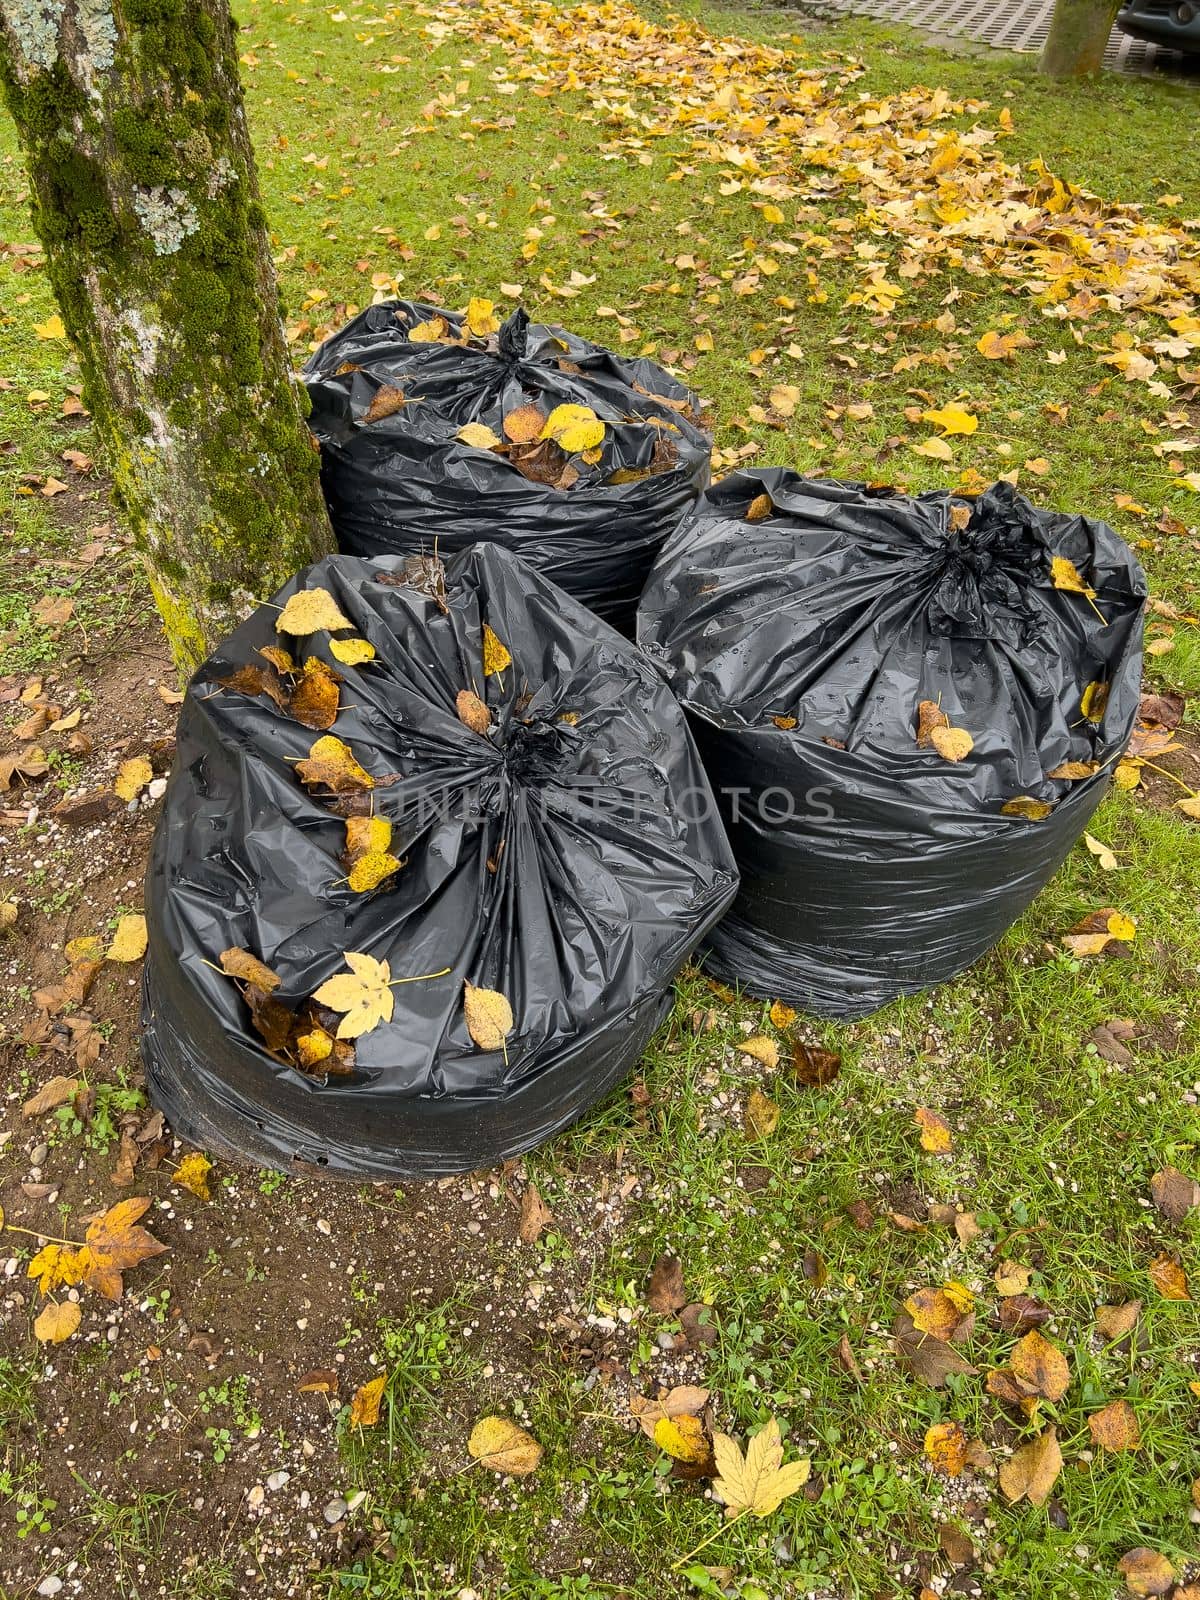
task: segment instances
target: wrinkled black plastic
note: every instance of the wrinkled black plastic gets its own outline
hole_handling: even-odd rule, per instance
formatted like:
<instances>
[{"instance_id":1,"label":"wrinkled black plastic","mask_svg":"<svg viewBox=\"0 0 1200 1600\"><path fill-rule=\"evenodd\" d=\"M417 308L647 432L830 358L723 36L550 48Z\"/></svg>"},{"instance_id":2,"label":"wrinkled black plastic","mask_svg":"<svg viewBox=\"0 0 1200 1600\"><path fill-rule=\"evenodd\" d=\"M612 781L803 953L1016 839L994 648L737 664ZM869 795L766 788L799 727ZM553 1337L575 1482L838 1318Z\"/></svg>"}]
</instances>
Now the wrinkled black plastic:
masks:
<instances>
[{"instance_id":1,"label":"wrinkled black plastic","mask_svg":"<svg viewBox=\"0 0 1200 1600\"><path fill-rule=\"evenodd\" d=\"M624 359L558 327L534 324L519 310L490 339L465 345L408 342L408 329L438 316L459 330L462 316L411 302L387 302L369 307L321 346L304 369L312 406L309 424L321 446L323 487L341 549L354 555L438 553L445 559L480 539L495 541L516 552L617 627L632 635L636 605L655 555L709 482L711 439L693 420L654 395L693 407L694 396L649 359ZM546 412L563 403L589 405L608 426L599 463L571 458L582 476L568 491L529 481L501 455L462 443L455 435L467 423L482 423L502 438L503 417L530 402ZM410 400L401 411L366 425L362 420L377 391L385 385L401 389ZM649 469L663 437L678 451L673 467L630 482L610 484L614 471Z\"/></svg>"},{"instance_id":2,"label":"wrinkled black plastic","mask_svg":"<svg viewBox=\"0 0 1200 1600\"><path fill-rule=\"evenodd\" d=\"M325 633L289 643L299 660L315 654L342 673L341 709L332 730L374 776L400 775L372 792L376 813L393 820L392 850L407 864L371 895L351 892L340 859L346 824L300 784L294 768L318 736L266 700L216 686L276 638L273 606L262 606L195 675L181 713L177 756L151 858L146 897L150 934L141 1043L151 1097L181 1137L244 1159L285 1168L298 1162L352 1178L438 1175L490 1165L543 1141L610 1089L635 1062L667 1010L674 976L733 895L737 874L683 715L654 669L626 640L517 558L496 546L478 545L446 565L447 614L414 587L379 581L404 574L403 561L332 558L314 565L279 592L278 605L298 588L326 587L378 654L365 668L337 664ZM390 960L393 978L452 967L449 977L395 987L395 1018L360 1037L352 1077L310 1077L265 1053L236 984L211 966L228 946L246 947L281 975L279 998L294 1006L343 967L346 949ZM517 1019L506 1053L476 1049L463 1020L463 980L505 994ZM492 733L473 733L456 715L456 694L472 684L492 711ZM480 629L487 621L511 652L513 665L483 678Z\"/></svg>"},{"instance_id":3,"label":"wrinkled black plastic","mask_svg":"<svg viewBox=\"0 0 1200 1600\"><path fill-rule=\"evenodd\" d=\"M1138 701L1145 580L1129 547L1104 523L1036 510L1004 482L972 504L970 524L956 533L949 520L970 505L939 490L913 498L779 471L735 474L716 485L662 553L639 611L639 638L688 711L738 859L743 885L732 910L710 937L706 965L764 995L781 997L816 1014L848 1019L953 976L990 948L1056 871L1102 797L1113 761L1128 741ZM930 699L975 739L972 754L956 764L915 742L919 703ZM1052 586L1050 562L1056 554L1071 560L1097 593L1095 602ZM1054 811L1040 822L1000 814L1004 803L1020 795L1050 802ZM1110 684L1107 708L1098 725L1082 716L1081 695L1094 680ZM1105 763L1096 776L1075 783L1045 775L1066 761ZM775 508L765 521L745 521L747 507L764 492Z\"/></svg>"}]
</instances>

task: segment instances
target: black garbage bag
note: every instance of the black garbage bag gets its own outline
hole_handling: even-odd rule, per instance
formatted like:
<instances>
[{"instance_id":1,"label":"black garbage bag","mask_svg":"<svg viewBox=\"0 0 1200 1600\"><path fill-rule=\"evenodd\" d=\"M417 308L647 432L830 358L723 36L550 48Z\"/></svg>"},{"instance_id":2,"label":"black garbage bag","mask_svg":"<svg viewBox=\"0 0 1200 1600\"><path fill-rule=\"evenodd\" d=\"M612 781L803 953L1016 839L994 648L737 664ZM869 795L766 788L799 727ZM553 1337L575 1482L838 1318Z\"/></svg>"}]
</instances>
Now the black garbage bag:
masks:
<instances>
[{"instance_id":1,"label":"black garbage bag","mask_svg":"<svg viewBox=\"0 0 1200 1600\"><path fill-rule=\"evenodd\" d=\"M763 995L779 996L815 1014L847 1019L951 977L991 947L1056 871L1105 792L1112 766L1129 738L1138 703L1145 580L1128 546L1105 524L1035 509L1003 481L971 503L943 491L907 496L773 470L736 474L717 484L663 552L643 596L638 635L688 711L739 862L743 885L731 912L709 938L706 964Z\"/></svg>"},{"instance_id":2,"label":"black garbage bag","mask_svg":"<svg viewBox=\"0 0 1200 1600\"><path fill-rule=\"evenodd\" d=\"M631 644L507 550L480 544L450 561L327 559L304 571L234 633L193 678L181 713L177 753L149 868L142 1050L151 1098L181 1137L238 1158L284 1168L298 1164L357 1179L444 1174L490 1165L547 1139L608 1091L635 1062L669 1007L675 974L733 896L737 874L684 718L658 674Z\"/></svg>"},{"instance_id":3,"label":"black garbage bag","mask_svg":"<svg viewBox=\"0 0 1200 1600\"><path fill-rule=\"evenodd\" d=\"M387 302L369 307L321 346L304 369L312 406L309 424L321 446L323 487L341 550L355 555L438 554L445 559L480 539L498 542L522 556L588 606L631 636L638 599L656 553L709 482L711 439L701 427L695 397L649 359L627 360L557 327L533 324L518 310L495 332L474 336L462 315L411 302ZM559 407L584 407L603 424L556 441L537 437Z\"/></svg>"}]
</instances>

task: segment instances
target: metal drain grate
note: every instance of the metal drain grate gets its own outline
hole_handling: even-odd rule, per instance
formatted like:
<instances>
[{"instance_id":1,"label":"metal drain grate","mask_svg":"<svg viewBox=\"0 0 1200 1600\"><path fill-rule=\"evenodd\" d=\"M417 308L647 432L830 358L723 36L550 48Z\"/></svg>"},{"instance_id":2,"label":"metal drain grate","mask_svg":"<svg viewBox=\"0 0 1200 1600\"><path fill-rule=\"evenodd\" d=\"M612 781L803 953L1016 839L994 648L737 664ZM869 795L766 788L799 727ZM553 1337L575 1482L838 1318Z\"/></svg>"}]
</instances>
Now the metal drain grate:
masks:
<instances>
[{"instance_id":1,"label":"metal drain grate","mask_svg":"<svg viewBox=\"0 0 1200 1600\"><path fill-rule=\"evenodd\" d=\"M825 14L864 15L891 22L900 22L932 34L960 36L995 47L1024 53L1039 52L1048 32L1054 0L859 0L819 0L812 10ZM1188 75L1188 62L1180 53L1129 36L1114 27L1105 54L1105 65L1112 69L1135 74Z\"/></svg>"}]
</instances>

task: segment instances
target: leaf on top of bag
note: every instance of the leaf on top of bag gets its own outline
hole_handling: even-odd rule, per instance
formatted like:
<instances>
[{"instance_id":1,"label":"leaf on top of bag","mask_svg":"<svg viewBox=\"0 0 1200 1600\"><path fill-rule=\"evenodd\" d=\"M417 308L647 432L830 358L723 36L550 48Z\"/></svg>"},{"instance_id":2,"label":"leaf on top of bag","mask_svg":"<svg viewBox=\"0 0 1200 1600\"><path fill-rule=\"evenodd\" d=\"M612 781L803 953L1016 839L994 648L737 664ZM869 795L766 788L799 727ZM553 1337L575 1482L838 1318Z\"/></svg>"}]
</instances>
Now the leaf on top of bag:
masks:
<instances>
[{"instance_id":1,"label":"leaf on top of bag","mask_svg":"<svg viewBox=\"0 0 1200 1600\"><path fill-rule=\"evenodd\" d=\"M289 598L276 621L277 631L298 636L304 636L323 630L334 631L353 627L352 621L345 617L332 594L323 587L298 591Z\"/></svg>"}]
</instances>

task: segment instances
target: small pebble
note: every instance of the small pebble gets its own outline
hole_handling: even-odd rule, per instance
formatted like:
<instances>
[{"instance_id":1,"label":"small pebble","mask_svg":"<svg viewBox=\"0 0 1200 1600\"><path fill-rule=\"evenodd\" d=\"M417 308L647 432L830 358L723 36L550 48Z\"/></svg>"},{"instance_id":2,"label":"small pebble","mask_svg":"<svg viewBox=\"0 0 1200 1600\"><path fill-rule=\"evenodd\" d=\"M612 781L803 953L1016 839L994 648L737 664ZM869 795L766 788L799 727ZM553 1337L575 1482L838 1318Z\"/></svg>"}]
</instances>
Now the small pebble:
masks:
<instances>
[{"instance_id":1,"label":"small pebble","mask_svg":"<svg viewBox=\"0 0 1200 1600\"><path fill-rule=\"evenodd\" d=\"M284 1486L290 1479L290 1472L281 1469L271 1473L266 1480L267 1488L272 1491L276 1491Z\"/></svg>"},{"instance_id":2,"label":"small pebble","mask_svg":"<svg viewBox=\"0 0 1200 1600\"><path fill-rule=\"evenodd\" d=\"M347 1502L343 1497L337 1496L324 1506L323 1517L328 1524L333 1525L340 1521L346 1514L348 1507Z\"/></svg>"},{"instance_id":3,"label":"small pebble","mask_svg":"<svg viewBox=\"0 0 1200 1600\"><path fill-rule=\"evenodd\" d=\"M58 1594L64 1586L61 1578L52 1575L44 1579L39 1585L36 1592L39 1596L50 1597Z\"/></svg>"},{"instance_id":4,"label":"small pebble","mask_svg":"<svg viewBox=\"0 0 1200 1600\"><path fill-rule=\"evenodd\" d=\"M49 1145L44 1142L37 1145L30 1153L30 1163L32 1167L39 1168L43 1166L49 1154Z\"/></svg>"},{"instance_id":5,"label":"small pebble","mask_svg":"<svg viewBox=\"0 0 1200 1600\"><path fill-rule=\"evenodd\" d=\"M152 780L148 785L147 792L152 801L156 801L162 798L165 793L167 785L167 779L159 777Z\"/></svg>"}]
</instances>

